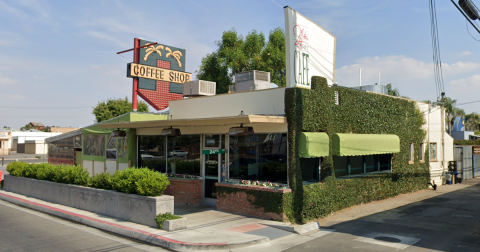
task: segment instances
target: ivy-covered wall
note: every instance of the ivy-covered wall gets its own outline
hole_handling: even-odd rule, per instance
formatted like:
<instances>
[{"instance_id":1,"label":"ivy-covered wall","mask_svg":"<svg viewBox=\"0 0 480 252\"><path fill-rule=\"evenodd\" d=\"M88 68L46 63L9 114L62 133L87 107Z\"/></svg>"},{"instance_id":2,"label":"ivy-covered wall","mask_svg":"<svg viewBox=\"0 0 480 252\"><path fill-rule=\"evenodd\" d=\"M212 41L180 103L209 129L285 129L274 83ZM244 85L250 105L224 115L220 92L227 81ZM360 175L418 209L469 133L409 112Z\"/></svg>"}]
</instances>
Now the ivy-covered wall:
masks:
<instances>
[{"instance_id":1,"label":"ivy-covered wall","mask_svg":"<svg viewBox=\"0 0 480 252\"><path fill-rule=\"evenodd\" d=\"M382 199L427 188L429 180L429 161L419 162L419 148L425 137L425 132L422 128L425 120L413 101L336 86L329 87L325 78L321 77L312 77L312 89L292 88L286 89L285 98L285 112L288 123L289 159L289 182L293 192L289 207L290 219L301 222L325 216L331 213L350 206ZM400 152L393 155L392 164L392 172L366 176L358 178L340 179L335 179L331 136L335 133L375 134L396 134L400 139ZM327 132L330 138L330 155L323 158L321 172L322 182L310 185L303 185L298 148L298 137L300 132ZM415 160L413 164L409 164L409 143L414 143L415 155ZM339 105L335 105L335 91L338 91ZM428 150L426 150L425 159L428 160Z\"/></svg>"}]
</instances>

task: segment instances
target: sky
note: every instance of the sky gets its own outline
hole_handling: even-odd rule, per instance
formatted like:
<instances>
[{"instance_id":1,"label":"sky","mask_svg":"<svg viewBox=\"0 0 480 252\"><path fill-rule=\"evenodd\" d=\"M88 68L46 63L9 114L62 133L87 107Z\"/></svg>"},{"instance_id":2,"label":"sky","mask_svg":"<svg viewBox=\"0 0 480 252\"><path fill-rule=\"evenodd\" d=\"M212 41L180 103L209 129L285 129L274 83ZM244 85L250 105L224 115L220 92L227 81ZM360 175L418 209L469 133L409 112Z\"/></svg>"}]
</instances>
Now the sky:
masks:
<instances>
[{"instance_id":1,"label":"sky","mask_svg":"<svg viewBox=\"0 0 480 252\"><path fill-rule=\"evenodd\" d=\"M5 126L17 129L30 122L42 122L45 126L84 127L94 123L92 108L100 101L112 98L132 98L132 80L126 77L126 64L132 61L133 53L119 55L115 53L132 48L135 37L186 49L186 71L194 74L199 68L202 57L216 50L215 41L219 40L223 32L235 28L238 33L245 36L254 29L265 34L278 27L285 28L283 7L288 5L327 30L336 37L336 81L339 85L353 87L359 84L358 69L362 68L362 85L376 84L379 71L381 75L381 84L391 83L402 95L417 100L437 100L430 31L430 20L428 0L334 0L290 1L286 0L224 1L179 0L175 1L149 0L138 1L92 0L65 1L45 0L0 0L0 127ZM437 0L437 15L445 94L461 103L480 100L480 35L471 27L467 30L466 20L449 0ZM475 112L480 113L480 102L461 106L468 113ZM479 7L480 0L472 0Z\"/></svg>"}]
</instances>

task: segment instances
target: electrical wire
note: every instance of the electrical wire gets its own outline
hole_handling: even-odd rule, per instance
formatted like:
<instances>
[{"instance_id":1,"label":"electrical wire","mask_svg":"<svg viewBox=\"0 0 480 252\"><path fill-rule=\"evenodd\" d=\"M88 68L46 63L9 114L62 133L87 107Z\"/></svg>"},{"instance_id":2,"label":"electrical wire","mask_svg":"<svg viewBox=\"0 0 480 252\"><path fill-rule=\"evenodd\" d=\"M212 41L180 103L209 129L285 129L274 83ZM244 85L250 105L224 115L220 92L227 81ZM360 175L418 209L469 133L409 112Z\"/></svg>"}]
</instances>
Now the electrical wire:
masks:
<instances>
[{"instance_id":1,"label":"electrical wire","mask_svg":"<svg viewBox=\"0 0 480 252\"><path fill-rule=\"evenodd\" d=\"M467 102L465 103L455 104L455 106L464 105L474 103L480 102L480 100L476 100L478 101Z\"/></svg>"},{"instance_id":2,"label":"electrical wire","mask_svg":"<svg viewBox=\"0 0 480 252\"><path fill-rule=\"evenodd\" d=\"M471 37L475 40L480 42L480 40L475 38L470 32L468 26L468 22L466 19L466 25L467 31Z\"/></svg>"},{"instance_id":3,"label":"electrical wire","mask_svg":"<svg viewBox=\"0 0 480 252\"><path fill-rule=\"evenodd\" d=\"M33 107L25 107L7 106L0 106L0 109L6 108L11 109L71 109L88 108L93 108L91 107L37 107L39 106Z\"/></svg>"},{"instance_id":4,"label":"electrical wire","mask_svg":"<svg viewBox=\"0 0 480 252\"><path fill-rule=\"evenodd\" d=\"M429 7L431 26L431 31L432 45L433 55L434 71L436 88L437 100L439 100L443 92L444 94L444 88L442 68L441 66L440 45L438 35L438 29L436 13L436 6L434 0L429 0Z\"/></svg>"}]
</instances>

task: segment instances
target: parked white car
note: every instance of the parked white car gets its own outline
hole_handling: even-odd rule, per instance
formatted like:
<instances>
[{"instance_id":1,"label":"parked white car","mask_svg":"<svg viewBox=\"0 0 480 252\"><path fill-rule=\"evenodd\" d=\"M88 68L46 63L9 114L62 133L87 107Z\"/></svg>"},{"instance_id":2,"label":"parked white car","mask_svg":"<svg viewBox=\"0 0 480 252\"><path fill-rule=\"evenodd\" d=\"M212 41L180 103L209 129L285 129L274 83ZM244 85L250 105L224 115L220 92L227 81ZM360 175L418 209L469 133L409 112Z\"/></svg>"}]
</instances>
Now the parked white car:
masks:
<instances>
[{"instance_id":1,"label":"parked white car","mask_svg":"<svg viewBox=\"0 0 480 252\"><path fill-rule=\"evenodd\" d=\"M175 151L169 152L169 156L172 156L185 157L189 154L188 153L187 151L177 150L173 150Z\"/></svg>"},{"instance_id":2,"label":"parked white car","mask_svg":"<svg viewBox=\"0 0 480 252\"><path fill-rule=\"evenodd\" d=\"M145 159L153 159L154 157L154 156L149 154L144 150L140 150L140 152L142 160Z\"/></svg>"}]
</instances>

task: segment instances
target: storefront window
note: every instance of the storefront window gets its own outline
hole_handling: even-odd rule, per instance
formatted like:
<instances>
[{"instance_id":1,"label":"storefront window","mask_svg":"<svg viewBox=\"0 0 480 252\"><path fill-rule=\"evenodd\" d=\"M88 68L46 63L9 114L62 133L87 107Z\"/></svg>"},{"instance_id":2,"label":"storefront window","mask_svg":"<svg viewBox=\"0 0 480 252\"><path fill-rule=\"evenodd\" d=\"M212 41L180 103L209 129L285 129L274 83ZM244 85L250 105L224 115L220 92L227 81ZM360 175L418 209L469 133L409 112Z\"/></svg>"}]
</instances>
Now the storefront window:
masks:
<instances>
[{"instance_id":1,"label":"storefront window","mask_svg":"<svg viewBox=\"0 0 480 252\"><path fill-rule=\"evenodd\" d=\"M105 156L105 135L84 135L84 146L83 153L84 155L95 156ZM73 145L73 140L72 143Z\"/></svg>"},{"instance_id":2,"label":"storefront window","mask_svg":"<svg viewBox=\"0 0 480 252\"><path fill-rule=\"evenodd\" d=\"M230 150L229 163L229 175L230 179L242 179L267 181L283 183L287 183L287 133L271 133L269 134L256 134L248 136L234 136L229 138L229 146Z\"/></svg>"},{"instance_id":3,"label":"storefront window","mask_svg":"<svg viewBox=\"0 0 480 252\"><path fill-rule=\"evenodd\" d=\"M183 174L193 175L200 176L200 135L180 135L182 136L170 137L167 138L168 166L168 173Z\"/></svg>"},{"instance_id":4,"label":"storefront window","mask_svg":"<svg viewBox=\"0 0 480 252\"><path fill-rule=\"evenodd\" d=\"M48 144L48 151L49 163L58 164L68 164L73 165L75 156L74 153L74 140L73 136L68 138L62 139Z\"/></svg>"},{"instance_id":5,"label":"storefront window","mask_svg":"<svg viewBox=\"0 0 480 252\"><path fill-rule=\"evenodd\" d=\"M200 176L200 135L182 135L174 137L152 136L139 136L139 167L146 167L164 173L186 174Z\"/></svg>"},{"instance_id":6,"label":"storefront window","mask_svg":"<svg viewBox=\"0 0 480 252\"><path fill-rule=\"evenodd\" d=\"M138 167L146 167L153 170L161 172L166 173L166 153L165 142L166 138L162 136L139 136L138 139L139 143L138 144Z\"/></svg>"},{"instance_id":7,"label":"storefront window","mask_svg":"<svg viewBox=\"0 0 480 252\"><path fill-rule=\"evenodd\" d=\"M383 154L381 155L353 156L335 156L333 157L335 173L335 177L340 177L359 174L364 174L372 172L387 171L391 171L391 154Z\"/></svg>"},{"instance_id":8,"label":"storefront window","mask_svg":"<svg viewBox=\"0 0 480 252\"><path fill-rule=\"evenodd\" d=\"M319 180L319 174L320 158L300 158L300 165L302 173L302 177L303 181L308 182L318 182Z\"/></svg>"},{"instance_id":9,"label":"storefront window","mask_svg":"<svg viewBox=\"0 0 480 252\"><path fill-rule=\"evenodd\" d=\"M116 160L119 157L126 157L127 155L126 149L127 137L115 137L109 136L108 139L107 147L106 152L106 159L112 159Z\"/></svg>"}]
</instances>

